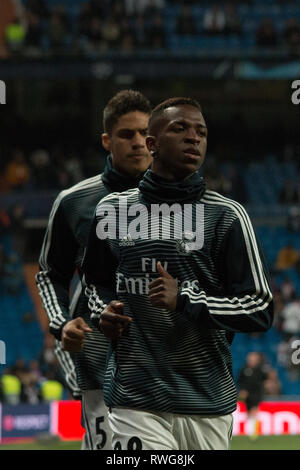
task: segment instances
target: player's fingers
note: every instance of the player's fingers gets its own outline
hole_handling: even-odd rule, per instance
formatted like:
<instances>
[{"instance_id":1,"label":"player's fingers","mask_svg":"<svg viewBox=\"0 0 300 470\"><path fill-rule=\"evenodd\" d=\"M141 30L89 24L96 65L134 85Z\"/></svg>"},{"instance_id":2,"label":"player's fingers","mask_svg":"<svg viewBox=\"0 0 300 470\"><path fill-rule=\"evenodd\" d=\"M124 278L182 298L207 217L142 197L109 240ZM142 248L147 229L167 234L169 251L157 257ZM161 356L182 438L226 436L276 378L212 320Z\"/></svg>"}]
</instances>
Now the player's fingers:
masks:
<instances>
[{"instance_id":1,"label":"player's fingers","mask_svg":"<svg viewBox=\"0 0 300 470\"><path fill-rule=\"evenodd\" d=\"M132 322L132 318L127 316L116 314L105 310L101 313L100 317L100 321L104 320L108 321L112 323L120 323L125 325L131 322Z\"/></svg>"},{"instance_id":2,"label":"player's fingers","mask_svg":"<svg viewBox=\"0 0 300 470\"><path fill-rule=\"evenodd\" d=\"M160 300L164 298L165 297L165 293L162 291L155 293L149 295L148 298L152 300Z\"/></svg>"},{"instance_id":3,"label":"player's fingers","mask_svg":"<svg viewBox=\"0 0 300 470\"><path fill-rule=\"evenodd\" d=\"M124 306L124 303L118 300L112 300L111 302L110 300L109 306L117 307L122 306Z\"/></svg>"},{"instance_id":4,"label":"player's fingers","mask_svg":"<svg viewBox=\"0 0 300 470\"><path fill-rule=\"evenodd\" d=\"M73 327L68 329L64 332L64 336L67 338L77 340L83 340L85 336L85 332L84 331Z\"/></svg>"},{"instance_id":5,"label":"player's fingers","mask_svg":"<svg viewBox=\"0 0 300 470\"><path fill-rule=\"evenodd\" d=\"M77 341L69 339L62 341L62 349L69 352L73 353L76 352L80 352L84 344L84 341Z\"/></svg>"},{"instance_id":6,"label":"player's fingers","mask_svg":"<svg viewBox=\"0 0 300 470\"><path fill-rule=\"evenodd\" d=\"M119 323L114 324L106 320L100 320L100 328L104 335L109 338L112 339L116 339L120 337L124 330L124 326L123 328Z\"/></svg>"},{"instance_id":7,"label":"player's fingers","mask_svg":"<svg viewBox=\"0 0 300 470\"><path fill-rule=\"evenodd\" d=\"M82 330L87 332L91 332L93 331L85 321L82 317L78 317L76 320L76 325L77 329Z\"/></svg>"},{"instance_id":8,"label":"player's fingers","mask_svg":"<svg viewBox=\"0 0 300 470\"><path fill-rule=\"evenodd\" d=\"M109 310L119 314L121 314L123 313L123 309L124 305L123 303L117 300L114 300L110 302L108 306Z\"/></svg>"},{"instance_id":9,"label":"player's fingers","mask_svg":"<svg viewBox=\"0 0 300 470\"><path fill-rule=\"evenodd\" d=\"M158 287L156 286L163 285L163 281L164 282L162 278L160 277L154 280L149 283L149 288Z\"/></svg>"},{"instance_id":10,"label":"player's fingers","mask_svg":"<svg viewBox=\"0 0 300 470\"><path fill-rule=\"evenodd\" d=\"M158 285L160 286L150 288L149 291L149 295L153 295L154 294L159 293L165 290L165 286L163 285Z\"/></svg>"},{"instance_id":11,"label":"player's fingers","mask_svg":"<svg viewBox=\"0 0 300 470\"><path fill-rule=\"evenodd\" d=\"M150 302L153 306L160 307L165 307L165 302L164 295L160 294L155 294L148 297Z\"/></svg>"}]
</instances>

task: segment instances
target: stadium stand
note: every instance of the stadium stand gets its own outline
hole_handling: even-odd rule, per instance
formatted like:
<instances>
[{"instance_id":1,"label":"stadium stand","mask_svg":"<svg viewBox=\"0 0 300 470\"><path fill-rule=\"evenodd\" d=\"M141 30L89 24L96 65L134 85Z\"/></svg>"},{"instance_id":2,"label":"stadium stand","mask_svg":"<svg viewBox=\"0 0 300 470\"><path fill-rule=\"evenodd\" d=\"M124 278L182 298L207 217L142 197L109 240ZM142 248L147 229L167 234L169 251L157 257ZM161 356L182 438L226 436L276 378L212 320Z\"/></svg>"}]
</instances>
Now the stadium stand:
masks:
<instances>
[{"instance_id":1,"label":"stadium stand","mask_svg":"<svg viewBox=\"0 0 300 470\"><path fill-rule=\"evenodd\" d=\"M33 305L25 285L23 285L20 294L16 296L2 294L0 299L1 317L2 326L1 331L1 339L11 346L7 351L7 364L13 364L19 357L23 357L25 361L33 360L39 354L43 344L43 336L38 322L35 318Z\"/></svg>"},{"instance_id":2,"label":"stadium stand","mask_svg":"<svg viewBox=\"0 0 300 470\"><path fill-rule=\"evenodd\" d=\"M287 56L298 52L300 45L300 1L288 2L277 2L261 1L229 3L219 8L224 19L222 28L215 32L205 29L206 17L211 11L211 2L191 2L190 11L196 29L193 34L179 34L177 28L178 21L182 14L183 2L160 2L162 8L148 7L138 14L139 21L126 7L126 1L102 2L82 0L53 0L43 1L22 0L23 13L18 15L21 23L25 28L26 34L22 45L17 52L25 55L48 54L82 54L89 55L100 54L111 49L129 52L139 49L166 49L170 52L204 53L210 51L252 52L265 54L272 48ZM152 30L157 16L161 16L166 41L153 40ZM139 41L141 18L145 41ZM16 20L10 14L6 19L6 27ZM2 27L2 43L5 35L5 23ZM273 25L274 33L270 33L269 24ZM94 36L98 26L99 34ZM260 39L256 35L261 30ZM96 26L95 18L100 22ZM231 25L238 24L236 28Z\"/></svg>"},{"instance_id":3,"label":"stadium stand","mask_svg":"<svg viewBox=\"0 0 300 470\"><path fill-rule=\"evenodd\" d=\"M29 382L37 395L37 402L43 399L42 386L50 373L61 382L58 366L55 357L53 362L45 363L43 356L45 352L44 342L47 342L47 335L45 331L44 317L37 317L38 310L36 300L32 294L32 279L36 270L36 264L34 273L30 273L31 265L25 266L20 256L13 249L12 234L0 234L0 301L1 323L1 341L8 345L5 349L5 361L0 363L0 377L17 377L20 382L20 399L15 401L17 405L21 401L30 402L31 392L28 397L26 391L29 385L28 378L31 372L31 364L37 360L38 377ZM15 367L21 360L24 364L25 376L16 373ZM63 398L68 396L67 391L64 390ZM10 260L17 260L16 264ZM9 269L5 268L9 263ZM53 351L53 343L50 350ZM28 272L26 277L26 267ZM3 398L5 402L5 392ZM8 395L8 404L10 400Z\"/></svg>"}]
</instances>

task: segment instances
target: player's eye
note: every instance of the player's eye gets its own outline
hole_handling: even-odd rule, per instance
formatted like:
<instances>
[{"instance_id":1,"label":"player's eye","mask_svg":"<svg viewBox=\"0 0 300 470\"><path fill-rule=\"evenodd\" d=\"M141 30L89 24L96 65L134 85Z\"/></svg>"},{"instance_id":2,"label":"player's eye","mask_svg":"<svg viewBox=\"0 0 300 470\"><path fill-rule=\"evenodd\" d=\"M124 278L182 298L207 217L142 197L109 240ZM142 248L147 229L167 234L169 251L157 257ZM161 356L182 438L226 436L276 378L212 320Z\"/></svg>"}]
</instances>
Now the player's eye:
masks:
<instances>
[{"instance_id":1,"label":"player's eye","mask_svg":"<svg viewBox=\"0 0 300 470\"><path fill-rule=\"evenodd\" d=\"M173 127L173 130L178 133L181 132L183 132L185 130L183 126L181 126L177 125Z\"/></svg>"},{"instance_id":2,"label":"player's eye","mask_svg":"<svg viewBox=\"0 0 300 470\"><path fill-rule=\"evenodd\" d=\"M148 134L148 129L143 129L145 130L141 130L140 133L143 137L146 137Z\"/></svg>"},{"instance_id":3,"label":"player's eye","mask_svg":"<svg viewBox=\"0 0 300 470\"><path fill-rule=\"evenodd\" d=\"M127 140L133 139L134 135L135 135L135 131L131 129L121 129L118 135L122 138L120 139L129 139Z\"/></svg>"},{"instance_id":4,"label":"player's eye","mask_svg":"<svg viewBox=\"0 0 300 470\"><path fill-rule=\"evenodd\" d=\"M206 137L207 135L206 131L201 129L200 129L197 131L198 135L199 135L203 137Z\"/></svg>"},{"instance_id":5,"label":"player's eye","mask_svg":"<svg viewBox=\"0 0 300 470\"><path fill-rule=\"evenodd\" d=\"M125 139L132 139L134 137L135 133L135 131L133 130L127 129L123 129L119 131L118 134L119 137Z\"/></svg>"}]
</instances>

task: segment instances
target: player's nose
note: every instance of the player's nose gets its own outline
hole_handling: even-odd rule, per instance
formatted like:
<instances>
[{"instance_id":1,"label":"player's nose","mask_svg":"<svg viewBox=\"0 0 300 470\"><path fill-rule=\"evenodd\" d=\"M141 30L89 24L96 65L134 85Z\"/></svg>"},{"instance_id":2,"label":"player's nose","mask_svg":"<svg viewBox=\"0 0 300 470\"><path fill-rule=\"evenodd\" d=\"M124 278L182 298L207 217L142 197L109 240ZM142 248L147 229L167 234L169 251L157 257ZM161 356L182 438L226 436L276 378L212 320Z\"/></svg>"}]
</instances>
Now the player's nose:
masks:
<instances>
[{"instance_id":1,"label":"player's nose","mask_svg":"<svg viewBox=\"0 0 300 470\"><path fill-rule=\"evenodd\" d=\"M146 144L145 139L141 134L137 132L132 139L132 144L133 148L141 148L145 147Z\"/></svg>"},{"instance_id":2,"label":"player's nose","mask_svg":"<svg viewBox=\"0 0 300 470\"><path fill-rule=\"evenodd\" d=\"M200 142L200 137L196 130L197 129L191 128L188 129L185 137L185 141L188 143L199 144Z\"/></svg>"}]
</instances>

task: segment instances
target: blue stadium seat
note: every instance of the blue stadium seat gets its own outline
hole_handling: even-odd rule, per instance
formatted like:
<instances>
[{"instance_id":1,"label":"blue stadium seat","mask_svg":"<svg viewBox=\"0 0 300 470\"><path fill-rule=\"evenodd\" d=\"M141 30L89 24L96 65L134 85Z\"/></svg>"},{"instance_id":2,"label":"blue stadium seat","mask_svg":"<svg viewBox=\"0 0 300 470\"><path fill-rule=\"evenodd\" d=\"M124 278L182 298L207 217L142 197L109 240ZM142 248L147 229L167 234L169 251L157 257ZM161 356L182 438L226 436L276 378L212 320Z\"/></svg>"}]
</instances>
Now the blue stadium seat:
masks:
<instances>
[{"instance_id":1,"label":"blue stadium seat","mask_svg":"<svg viewBox=\"0 0 300 470\"><path fill-rule=\"evenodd\" d=\"M247 48L255 46L256 42L256 40L255 35L254 35L250 33L246 35L241 37L240 40L240 45L245 48Z\"/></svg>"},{"instance_id":2,"label":"blue stadium seat","mask_svg":"<svg viewBox=\"0 0 300 470\"><path fill-rule=\"evenodd\" d=\"M226 46L232 48L239 48L241 45L241 38L237 35L231 35L227 37L226 42Z\"/></svg>"},{"instance_id":3,"label":"blue stadium seat","mask_svg":"<svg viewBox=\"0 0 300 470\"><path fill-rule=\"evenodd\" d=\"M43 344L43 335L38 321L34 316L34 307L30 296L25 286L19 296L11 296L4 294L1 295L1 301L0 305L1 311L1 319L3 328L1 328L1 340L6 343L6 358L7 366L12 365L21 355L26 360L35 359L41 351ZM33 316L32 322L24 323L24 314L30 312Z\"/></svg>"},{"instance_id":4,"label":"blue stadium seat","mask_svg":"<svg viewBox=\"0 0 300 470\"><path fill-rule=\"evenodd\" d=\"M172 18L167 17L165 20L164 25L165 29L167 34L171 34L176 33L176 21Z\"/></svg>"},{"instance_id":5,"label":"blue stadium seat","mask_svg":"<svg viewBox=\"0 0 300 470\"><path fill-rule=\"evenodd\" d=\"M249 18L249 14L250 6L249 6L245 4L239 4L241 5L237 5L236 9L238 14L241 19L247 19Z\"/></svg>"},{"instance_id":6,"label":"blue stadium seat","mask_svg":"<svg viewBox=\"0 0 300 470\"><path fill-rule=\"evenodd\" d=\"M167 5L164 9L164 13L163 11L164 17L173 18L177 18L177 15L178 17L180 11L180 7L179 5L175 5L173 6Z\"/></svg>"}]
</instances>

